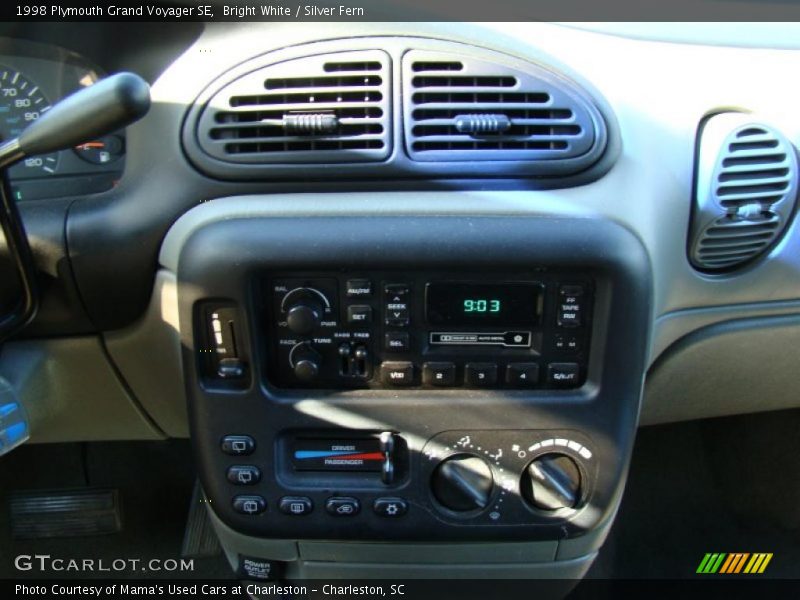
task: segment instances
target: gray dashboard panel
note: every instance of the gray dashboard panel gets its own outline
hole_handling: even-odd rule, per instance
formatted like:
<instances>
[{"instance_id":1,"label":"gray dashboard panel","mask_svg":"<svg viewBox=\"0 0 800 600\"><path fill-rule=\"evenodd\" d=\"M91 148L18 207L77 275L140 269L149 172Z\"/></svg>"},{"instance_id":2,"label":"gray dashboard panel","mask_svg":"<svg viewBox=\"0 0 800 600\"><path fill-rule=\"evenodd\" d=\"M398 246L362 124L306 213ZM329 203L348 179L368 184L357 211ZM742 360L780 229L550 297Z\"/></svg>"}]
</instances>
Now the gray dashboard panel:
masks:
<instances>
[{"instance_id":1,"label":"gray dashboard panel","mask_svg":"<svg viewBox=\"0 0 800 600\"><path fill-rule=\"evenodd\" d=\"M622 37L546 23L413 23L322 24L318 23L208 23L203 34L153 83L154 109L146 119L129 129L129 160L121 185L111 193L77 200L69 211L68 240L76 276L88 308L111 314L120 310L113 288L90 294L84 283L108 273L106 263L93 264L99 249L91 247L90 240L108 241L125 231L125 239L116 238L115 257L141 255L144 234L162 241L171 223L188 210L165 240L160 262L175 272L174 243L182 230L198 220L248 214L281 216L343 214L453 215L508 214L599 215L620 222L640 237L653 262L655 286L651 364L674 342L700 327L738 317L792 314L800 305L800 236L796 220L768 258L734 276L713 277L697 274L686 261L686 244L692 188L694 135L702 117L723 107L751 110L767 115L797 144L800 139L800 120L796 115L797 80L784 75L799 71L800 50L681 44ZM220 73L268 51L313 41L373 35L402 36L411 35L447 39L487 47L558 69L606 101L616 116L622 141L620 159L607 175L595 182L571 189L531 191L460 191L438 181L430 192L337 193L336 185L307 194L287 193L286 182L240 183L205 178L193 169L180 148L180 126L187 107ZM147 385L146 374L157 367L158 355L142 355L155 322L148 318L107 336L109 350L133 390L167 431L179 436L183 394ZM664 380L648 385L642 421L668 418L657 406L669 393ZM698 416L699 401L671 405L671 419ZM134 292L146 304L152 288L140 285ZM784 396L781 406L796 406L800 400ZM757 410L759 406L738 404L736 410ZM792 373L784 373L786 385L795 385ZM157 407L171 406L160 415ZM179 375L180 364L170 366ZM153 229L153 219L163 219Z\"/></svg>"},{"instance_id":2,"label":"gray dashboard panel","mask_svg":"<svg viewBox=\"0 0 800 600\"><path fill-rule=\"evenodd\" d=\"M16 391L30 418L31 441L37 443L75 441L123 440L132 439L150 440L163 439L163 435L128 393L106 358L99 340L93 336L39 341L35 340L10 343L3 348L0 372Z\"/></svg>"}]
</instances>

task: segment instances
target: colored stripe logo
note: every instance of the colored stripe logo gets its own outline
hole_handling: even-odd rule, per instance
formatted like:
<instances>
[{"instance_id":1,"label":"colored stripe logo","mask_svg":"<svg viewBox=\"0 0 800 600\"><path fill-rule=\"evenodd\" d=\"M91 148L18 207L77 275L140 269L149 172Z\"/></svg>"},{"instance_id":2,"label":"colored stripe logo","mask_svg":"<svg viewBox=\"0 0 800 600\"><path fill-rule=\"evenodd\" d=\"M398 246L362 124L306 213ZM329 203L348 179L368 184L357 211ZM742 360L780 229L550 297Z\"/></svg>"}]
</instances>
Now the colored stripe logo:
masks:
<instances>
[{"instance_id":1,"label":"colored stripe logo","mask_svg":"<svg viewBox=\"0 0 800 600\"><path fill-rule=\"evenodd\" d=\"M706 553L698 567L695 573L702 574L762 574L773 557L773 553Z\"/></svg>"}]
</instances>

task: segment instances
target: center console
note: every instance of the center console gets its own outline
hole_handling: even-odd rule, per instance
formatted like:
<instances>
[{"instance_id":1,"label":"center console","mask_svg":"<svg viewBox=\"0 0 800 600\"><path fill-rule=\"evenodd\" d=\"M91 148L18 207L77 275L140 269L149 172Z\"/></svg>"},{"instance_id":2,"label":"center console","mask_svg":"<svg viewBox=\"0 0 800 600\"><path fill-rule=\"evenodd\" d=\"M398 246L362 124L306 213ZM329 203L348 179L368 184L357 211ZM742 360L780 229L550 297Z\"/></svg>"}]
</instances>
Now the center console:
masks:
<instances>
[{"instance_id":1,"label":"center console","mask_svg":"<svg viewBox=\"0 0 800 600\"><path fill-rule=\"evenodd\" d=\"M618 507L636 426L645 361L652 295L649 260L637 237L619 225L601 219L536 217L248 217L207 218L202 206L189 214L170 244L179 251L177 275L180 324L193 436L205 495L232 556L284 560L313 575L324 545L340 548L337 558L325 560L325 575L336 574L331 565L348 563L346 547L381 546L364 562L413 563L415 549L433 543L461 549L479 544L546 544L551 550L538 559L507 559L524 568L594 555ZM391 552L410 551L404 559L381 554L387 547L369 542L395 542Z\"/></svg>"}]
</instances>

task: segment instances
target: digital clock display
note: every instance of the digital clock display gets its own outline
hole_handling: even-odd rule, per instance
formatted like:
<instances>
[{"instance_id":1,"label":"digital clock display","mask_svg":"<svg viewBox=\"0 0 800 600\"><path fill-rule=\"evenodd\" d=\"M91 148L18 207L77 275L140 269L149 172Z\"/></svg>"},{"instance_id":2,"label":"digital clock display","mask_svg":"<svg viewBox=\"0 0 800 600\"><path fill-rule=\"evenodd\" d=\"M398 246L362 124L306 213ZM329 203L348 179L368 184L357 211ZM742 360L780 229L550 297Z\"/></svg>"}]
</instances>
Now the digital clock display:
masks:
<instances>
[{"instance_id":1,"label":"digital clock display","mask_svg":"<svg viewBox=\"0 0 800 600\"><path fill-rule=\"evenodd\" d=\"M539 322L541 311L542 285L537 283L499 283L431 282L426 286L426 316L429 323L435 325L467 326L472 325L495 325L500 326L523 325L535 325Z\"/></svg>"}]
</instances>

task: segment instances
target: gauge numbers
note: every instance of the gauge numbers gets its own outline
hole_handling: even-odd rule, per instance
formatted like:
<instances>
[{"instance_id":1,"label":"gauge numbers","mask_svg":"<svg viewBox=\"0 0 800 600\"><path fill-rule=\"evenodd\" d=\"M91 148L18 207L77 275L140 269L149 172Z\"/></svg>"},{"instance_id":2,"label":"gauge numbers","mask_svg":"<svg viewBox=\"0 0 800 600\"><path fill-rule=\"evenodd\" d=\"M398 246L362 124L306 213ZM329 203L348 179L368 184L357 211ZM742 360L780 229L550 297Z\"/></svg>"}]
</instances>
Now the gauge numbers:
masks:
<instances>
[{"instance_id":1,"label":"gauge numbers","mask_svg":"<svg viewBox=\"0 0 800 600\"><path fill-rule=\"evenodd\" d=\"M39 87L18 71L0 66L0 137L5 140L17 137L28 125L50 109L51 105ZM9 173L11 179L46 177L55 173L58 167L59 157L58 152L30 157L12 168Z\"/></svg>"}]
</instances>

